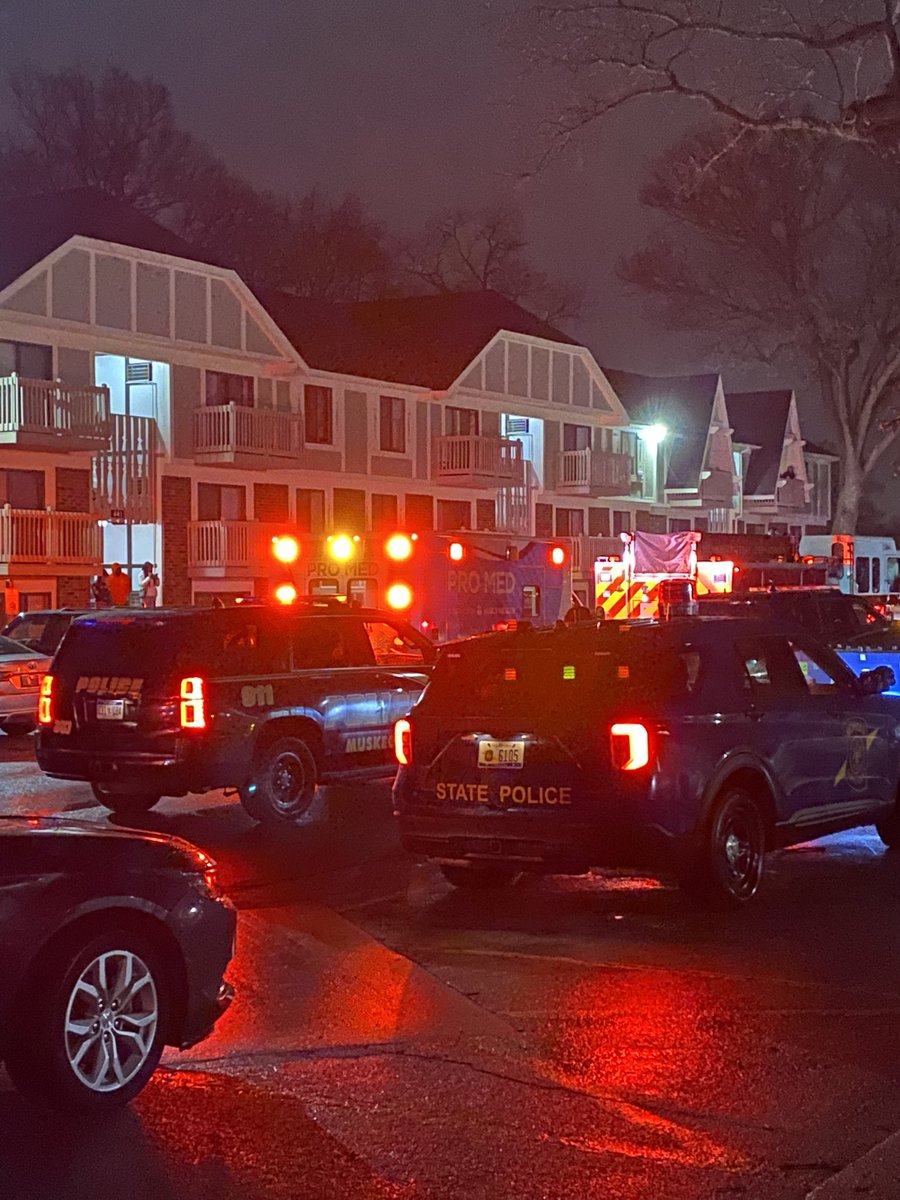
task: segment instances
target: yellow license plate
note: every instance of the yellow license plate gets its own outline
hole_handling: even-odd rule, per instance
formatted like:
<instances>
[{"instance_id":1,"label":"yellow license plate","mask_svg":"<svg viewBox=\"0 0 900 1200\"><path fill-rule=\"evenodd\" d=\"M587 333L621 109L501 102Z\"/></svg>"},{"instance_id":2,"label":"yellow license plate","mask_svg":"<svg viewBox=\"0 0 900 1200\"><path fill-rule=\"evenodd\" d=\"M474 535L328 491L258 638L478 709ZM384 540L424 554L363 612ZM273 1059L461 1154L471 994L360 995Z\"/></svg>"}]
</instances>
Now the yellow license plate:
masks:
<instances>
[{"instance_id":1,"label":"yellow license plate","mask_svg":"<svg viewBox=\"0 0 900 1200\"><path fill-rule=\"evenodd\" d=\"M484 739L478 743L478 767L487 768L521 769L524 764L525 740L503 741Z\"/></svg>"}]
</instances>

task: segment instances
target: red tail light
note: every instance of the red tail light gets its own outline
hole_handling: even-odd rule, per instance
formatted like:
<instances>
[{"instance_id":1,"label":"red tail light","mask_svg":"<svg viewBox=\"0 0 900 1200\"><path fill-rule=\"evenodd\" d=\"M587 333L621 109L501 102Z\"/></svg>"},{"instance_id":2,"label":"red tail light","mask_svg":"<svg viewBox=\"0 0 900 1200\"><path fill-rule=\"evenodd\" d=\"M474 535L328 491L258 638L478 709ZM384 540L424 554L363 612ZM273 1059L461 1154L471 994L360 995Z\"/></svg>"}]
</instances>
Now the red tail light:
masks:
<instances>
[{"instance_id":1,"label":"red tail light","mask_svg":"<svg viewBox=\"0 0 900 1200\"><path fill-rule=\"evenodd\" d=\"M650 758L650 740L648 728L640 723L630 723L624 722L611 725L611 742L612 762L615 768L625 771L638 770L648 765Z\"/></svg>"},{"instance_id":2,"label":"red tail light","mask_svg":"<svg viewBox=\"0 0 900 1200\"><path fill-rule=\"evenodd\" d=\"M202 729L206 727L204 688L204 680L199 677L189 677L182 679L180 689L180 726L185 729Z\"/></svg>"},{"instance_id":3,"label":"red tail light","mask_svg":"<svg viewBox=\"0 0 900 1200\"><path fill-rule=\"evenodd\" d=\"M42 725L50 725L53 721L53 675L47 674L41 679L38 707L38 723Z\"/></svg>"},{"instance_id":4,"label":"red tail light","mask_svg":"<svg viewBox=\"0 0 900 1200\"><path fill-rule=\"evenodd\" d=\"M397 761L400 765L412 765L412 739L410 722L405 718L397 721L394 726L394 750Z\"/></svg>"}]
</instances>

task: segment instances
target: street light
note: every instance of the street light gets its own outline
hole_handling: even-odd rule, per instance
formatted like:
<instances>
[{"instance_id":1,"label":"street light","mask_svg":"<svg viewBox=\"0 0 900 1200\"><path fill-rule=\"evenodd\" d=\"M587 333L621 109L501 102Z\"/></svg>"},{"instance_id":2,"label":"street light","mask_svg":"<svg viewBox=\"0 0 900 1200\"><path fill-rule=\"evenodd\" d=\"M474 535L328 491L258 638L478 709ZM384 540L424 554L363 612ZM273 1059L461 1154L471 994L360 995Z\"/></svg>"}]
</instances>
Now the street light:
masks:
<instances>
[{"instance_id":1,"label":"street light","mask_svg":"<svg viewBox=\"0 0 900 1200\"><path fill-rule=\"evenodd\" d=\"M640 439L651 449L656 449L659 445L667 436L669 431L665 425L661 423L655 423L641 429L639 432Z\"/></svg>"}]
</instances>

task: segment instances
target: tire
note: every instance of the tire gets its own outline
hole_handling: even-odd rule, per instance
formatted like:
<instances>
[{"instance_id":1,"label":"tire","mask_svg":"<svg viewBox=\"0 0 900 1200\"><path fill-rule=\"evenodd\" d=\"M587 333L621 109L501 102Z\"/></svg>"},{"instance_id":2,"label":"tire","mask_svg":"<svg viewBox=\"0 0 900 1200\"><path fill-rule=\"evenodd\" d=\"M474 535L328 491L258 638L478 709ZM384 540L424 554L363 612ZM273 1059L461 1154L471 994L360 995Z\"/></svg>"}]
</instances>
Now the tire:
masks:
<instances>
[{"instance_id":1,"label":"tire","mask_svg":"<svg viewBox=\"0 0 900 1200\"><path fill-rule=\"evenodd\" d=\"M876 831L888 850L900 850L900 801L897 806L887 817L876 823Z\"/></svg>"},{"instance_id":2,"label":"tire","mask_svg":"<svg viewBox=\"0 0 900 1200\"><path fill-rule=\"evenodd\" d=\"M282 737L260 747L255 756L249 781L241 791L241 801L248 814L258 823L275 827L309 821L315 811L318 787L318 769L315 756L306 741L298 737Z\"/></svg>"},{"instance_id":3,"label":"tire","mask_svg":"<svg viewBox=\"0 0 900 1200\"><path fill-rule=\"evenodd\" d=\"M87 942L71 942L48 958L33 974L16 1008L5 1063L14 1085L28 1100L53 1109L98 1111L117 1108L133 1099L144 1087L157 1065L164 1046L170 1007L169 990L160 955L150 941L127 930L115 929L88 936Z\"/></svg>"},{"instance_id":4,"label":"tire","mask_svg":"<svg viewBox=\"0 0 900 1200\"><path fill-rule=\"evenodd\" d=\"M95 798L99 803L117 816L126 817L135 817L151 810L159 801L162 796L158 793L128 792L118 792L102 784L92 783L91 788Z\"/></svg>"},{"instance_id":5,"label":"tire","mask_svg":"<svg viewBox=\"0 0 900 1200\"><path fill-rule=\"evenodd\" d=\"M32 733L36 727L34 721L26 717L21 718L9 718L0 722L0 728L6 736L13 738L23 737Z\"/></svg>"},{"instance_id":6,"label":"tire","mask_svg":"<svg viewBox=\"0 0 900 1200\"><path fill-rule=\"evenodd\" d=\"M705 826L696 858L681 880L682 889L703 907L719 911L738 909L753 899L759 888L764 870L766 846L766 823L758 802L744 787L732 786L726 788L716 800Z\"/></svg>"},{"instance_id":7,"label":"tire","mask_svg":"<svg viewBox=\"0 0 900 1200\"><path fill-rule=\"evenodd\" d=\"M444 864L439 868L446 881L459 890L476 891L498 890L510 884L518 872L511 868L499 866L485 866L450 864Z\"/></svg>"}]
</instances>

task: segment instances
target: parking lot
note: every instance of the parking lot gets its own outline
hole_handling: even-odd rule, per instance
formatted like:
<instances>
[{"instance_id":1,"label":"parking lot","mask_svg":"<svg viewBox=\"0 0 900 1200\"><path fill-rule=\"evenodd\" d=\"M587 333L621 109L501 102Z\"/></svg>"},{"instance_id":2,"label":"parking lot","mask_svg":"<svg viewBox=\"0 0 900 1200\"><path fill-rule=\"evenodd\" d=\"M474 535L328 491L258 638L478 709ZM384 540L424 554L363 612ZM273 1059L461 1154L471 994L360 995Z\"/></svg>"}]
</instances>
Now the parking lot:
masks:
<instances>
[{"instance_id":1,"label":"parking lot","mask_svg":"<svg viewBox=\"0 0 900 1200\"><path fill-rule=\"evenodd\" d=\"M892 1169L890 1141L875 1153L871 1190L860 1194L857 1175L839 1173L900 1128L900 938L900 864L868 830L802 846L771 860L762 893L747 910L728 916L699 913L671 886L649 878L610 873L528 880L499 895L454 895L433 867L416 863L398 849L387 785L328 789L325 821L276 836L262 831L223 793L163 802L140 825L187 837L213 854L241 915L238 952L230 974L239 996L211 1038L183 1056L174 1053L131 1109L102 1124L38 1115L0 1081L0 1176L10 1197L201 1197L426 1196L802 1197L831 1180L823 1195L892 1195L877 1188ZM107 821L85 786L43 780L32 761L30 744L8 740L1 745L0 812L61 813L86 821Z\"/></svg>"}]
</instances>

